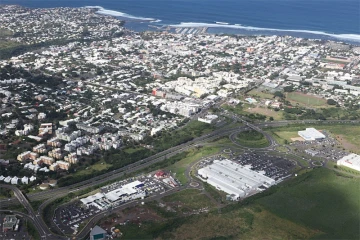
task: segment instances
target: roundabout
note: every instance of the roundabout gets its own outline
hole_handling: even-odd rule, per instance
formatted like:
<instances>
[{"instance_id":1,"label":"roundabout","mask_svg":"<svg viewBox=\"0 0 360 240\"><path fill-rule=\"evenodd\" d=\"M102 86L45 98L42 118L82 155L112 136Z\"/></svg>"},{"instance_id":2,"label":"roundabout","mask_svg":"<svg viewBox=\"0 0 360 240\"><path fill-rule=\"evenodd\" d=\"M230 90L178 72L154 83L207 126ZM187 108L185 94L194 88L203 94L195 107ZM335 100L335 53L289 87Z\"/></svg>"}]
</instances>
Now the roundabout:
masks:
<instances>
[{"instance_id":1,"label":"roundabout","mask_svg":"<svg viewBox=\"0 0 360 240\"><path fill-rule=\"evenodd\" d=\"M200 187L198 186L201 185L197 182L191 182L189 185L194 188Z\"/></svg>"}]
</instances>

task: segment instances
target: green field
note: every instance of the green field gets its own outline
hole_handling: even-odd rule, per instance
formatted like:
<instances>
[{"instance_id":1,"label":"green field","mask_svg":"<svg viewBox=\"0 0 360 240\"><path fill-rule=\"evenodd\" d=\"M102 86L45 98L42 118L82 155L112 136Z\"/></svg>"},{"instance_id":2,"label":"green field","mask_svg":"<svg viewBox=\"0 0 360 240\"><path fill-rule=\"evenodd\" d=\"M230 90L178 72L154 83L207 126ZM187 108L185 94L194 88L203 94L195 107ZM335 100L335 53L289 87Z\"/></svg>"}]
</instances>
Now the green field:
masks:
<instances>
[{"instance_id":1,"label":"green field","mask_svg":"<svg viewBox=\"0 0 360 240\"><path fill-rule=\"evenodd\" d=\"M297 102L299 105L316 107L321 107L327 106L326 100L322 98L297 92L291 92L286 94L286 99L296 104Z\"/></svg>"},{"instance_id":2,"label":"green field","mask_svg":"<svg viewBox=\"0 0 360 240\"><path fill-rule=\"evenodd\" d=\"M220 151L220 147L216 146L216 142L214 142L214 146L207 146L198 148L194 148L188 151L186 157L172 165L172 166L167 169L170 170L174 173L176 173L176 177L182 184L186 184L188 181L187 177L185 176L185 172L189 165L198 160L202 158L207 156L212 155ZM224 140L220 140L221 142Z\"/></svg>"},{"instance_id":3,"label":"green field","mask_svg":"<svg viewBox=\"0 0 360 240\"><path fill-rule=\"evenodd\" d=\"M264 135L258 132L251 130L249 131L241 132L237 135L236 139L239 144L245 147L257 148L261 148L269 146L269 142L268 141Z\"/></svg>"},{"instance_id":4,"label":"green field","mask_svg":"<svg viewBox=\"0 0 360 240\"><path fill-rule=\"evenodd\" d=\"M291 139L294 138L295 138L299 137L298 132L299 131L275 131L275 134L280 137L280 138L289 141L287 142L291 142Z\"/></svg>"},{"instance_id":5,"label":"green field","mask_svg":"<svg viewBox=\"0 0 360 240\"><path fill-rule=\"evenodd\" d=\"M254 89L247 93L247 94L251 96L263 99L273 99L274 97L275 96L271 93L264 91L262 91L258 89Z\"/></svg>"},{"instance_id":6,"label":"green field","mask_svg":"<svg viewBox=\"0 0 360 240\"><path fill-rule=\"evenodd\" d=\"M340 176L330 170L323 168L318 168L281 185L276 193L255 201L260 204L276 215L304 226L306 226L318 231L323 232L323 234L317 237L324 239L359 239L360 203L359 179Z\"/></svg>"},{"instance_id":7,"label":"green field","mask_svg":"<svg viewBox=\"0 0 360 240\"><path fill-rule=\"evenodd\" d=\"M110 165L112 164L108 164L104 162L99 162L95 164L88 167L87 168L77 172L74 174L73 175L73 176L77 176L89 174L96 172L98 172L102 170L107 169L112 166Z\"/></svg>"}]
</instances>

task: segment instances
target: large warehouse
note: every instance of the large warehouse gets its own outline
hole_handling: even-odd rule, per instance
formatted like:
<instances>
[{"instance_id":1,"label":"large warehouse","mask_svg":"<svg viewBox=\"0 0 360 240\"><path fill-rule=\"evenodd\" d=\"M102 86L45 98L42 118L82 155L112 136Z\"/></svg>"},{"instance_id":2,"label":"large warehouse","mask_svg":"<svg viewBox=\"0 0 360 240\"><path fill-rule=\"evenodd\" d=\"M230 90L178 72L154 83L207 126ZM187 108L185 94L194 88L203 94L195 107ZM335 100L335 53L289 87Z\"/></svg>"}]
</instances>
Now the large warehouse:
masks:
<instances>
[{"instance_id":1,"label":"large warehouse","mask_svg":"<svg viewBox=\"0 0 360 240\"><path fill-rule=\"evenodd\" d=\"M94 195L89 196L80 200L85 206L94 206L99 209L105 209L111 205L109 204L111 204L117 201L127 201L140 198L146 196L146 192L140 189L144 184L140 181L136 180L120 187L120 188L116 189L105 194L101 193L97 193Z\"/></svg>"},{"instance_id":2,"label":"large warehouse","mask_svg":"<svg viewBox=\"0 0 360 240\"><path fill-rule=\"evenodd\" d=\"M204 182L205 181L216 188L234 196L233 199L238 199L246 196L249 192L258 190L258 187L262 186L267 188L275 184L275 180L261 174L241 165L226 159L224 160L215 160L212 164L198 170L198 174Z\"/></svg>"},{"instance_id":3,"label":"large warehouse","mask_svg":"<svg viewBox=\"0 0 360 240\"><path fill-rule=\"evenodd\" d=\"M355 170L360 171L360 156L356 154L352 153L344 157L337 161L337 165L341 166L345 166Z\"/></svg>"},{"instance_id":4,"label":"large warehouse","mask_svg":"<svg viewBox=\"0 0 360 240\"><path fill-rule=\"evenodd\" d=\"M326 136L319 131L314 128L306 128L306 130L302 131L298 131L298 135L303 138L303 139L307 141L311 141L318 140L326 138Z\"/></svg>"}]
</instances>

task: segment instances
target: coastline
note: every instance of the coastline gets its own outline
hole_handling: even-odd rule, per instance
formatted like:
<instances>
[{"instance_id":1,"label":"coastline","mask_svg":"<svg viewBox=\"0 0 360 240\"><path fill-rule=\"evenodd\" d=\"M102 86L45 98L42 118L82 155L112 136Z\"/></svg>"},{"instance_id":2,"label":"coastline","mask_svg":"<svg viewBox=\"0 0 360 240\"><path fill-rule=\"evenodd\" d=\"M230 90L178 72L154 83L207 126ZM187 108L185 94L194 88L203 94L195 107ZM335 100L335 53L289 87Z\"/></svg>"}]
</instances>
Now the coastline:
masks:
<instances>
[{"instance_id":1,"label":"coastline","mask_svg":"<svg viewBox=\"0 0 360 240\"><path fill-rule=\"evenodd\" d=\"M322 40L341 42L360 46L360 34L334 34L321 31L317 31L298 29L288 29L266 28L250 26L244 26L240 24L232 24L225 22L204 23L192 22L182 22L177 24L165 23L160 19L145 17L131 15L123 12L106 9L100 6L86 6L83 8L92 8L97 10L96 13L115 17L126 22L124 26L129 28L130 30L138 32L149 31L157 31L165 29L189 29L206 28L206 33L211 34L229 34L251 36L258 36L262 35L269 36L273 35L282 36L289 36L303 38L307 39Z\"/></svg>"}]
</instances>

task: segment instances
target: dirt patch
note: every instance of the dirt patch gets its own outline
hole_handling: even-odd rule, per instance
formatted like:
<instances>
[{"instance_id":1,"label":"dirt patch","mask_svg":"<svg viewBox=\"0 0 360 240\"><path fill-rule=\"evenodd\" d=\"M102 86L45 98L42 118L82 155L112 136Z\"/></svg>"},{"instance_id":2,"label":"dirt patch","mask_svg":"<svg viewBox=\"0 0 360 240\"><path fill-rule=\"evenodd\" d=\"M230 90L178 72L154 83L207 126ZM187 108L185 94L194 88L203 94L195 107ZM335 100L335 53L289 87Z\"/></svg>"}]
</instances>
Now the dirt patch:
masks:
<instances>
[{"instance_id":1,"label":"dirt patch","mask_svg":"<svg viewBox=\"0 0 360 240\"><path fill-rule=\"evenodd\" d=\"M256 108L244 109L244 111L251 113L256 113L268 116L268 117L272 117L276 120L281 119L281 113L279 111L275 111L271 109L259 107L254 107Z\"/></svg>"},{"instance_id":2,"label":"dirt patch","mask_svg":"<svg viewBox=\"0 0 360 240\"><path fill-rule=\"evenodd\" d=\"M351 143L346 140L344 135L335 135L336 140L340 142L343 147L344 148L351 151L358 152L359 152L358 146L355 145Z\"/></svg>"},{"instance_id":3,"label":"dirt patch","mask_svg":"<svg viewBox=\"0 0 360 240\"><path fill-rule=\"evenodd\" d=\"M104 220L100 223L100 226L104 229L111 229L111 227L113 227L118 224L123 224L128 222L137 223L152 221L154 222L157 221L161 221L165 219L160 216L153 210L147 207L134 207L127 209L123 210L114 212L110 217Z\"/></svg>"}]
</instances>

